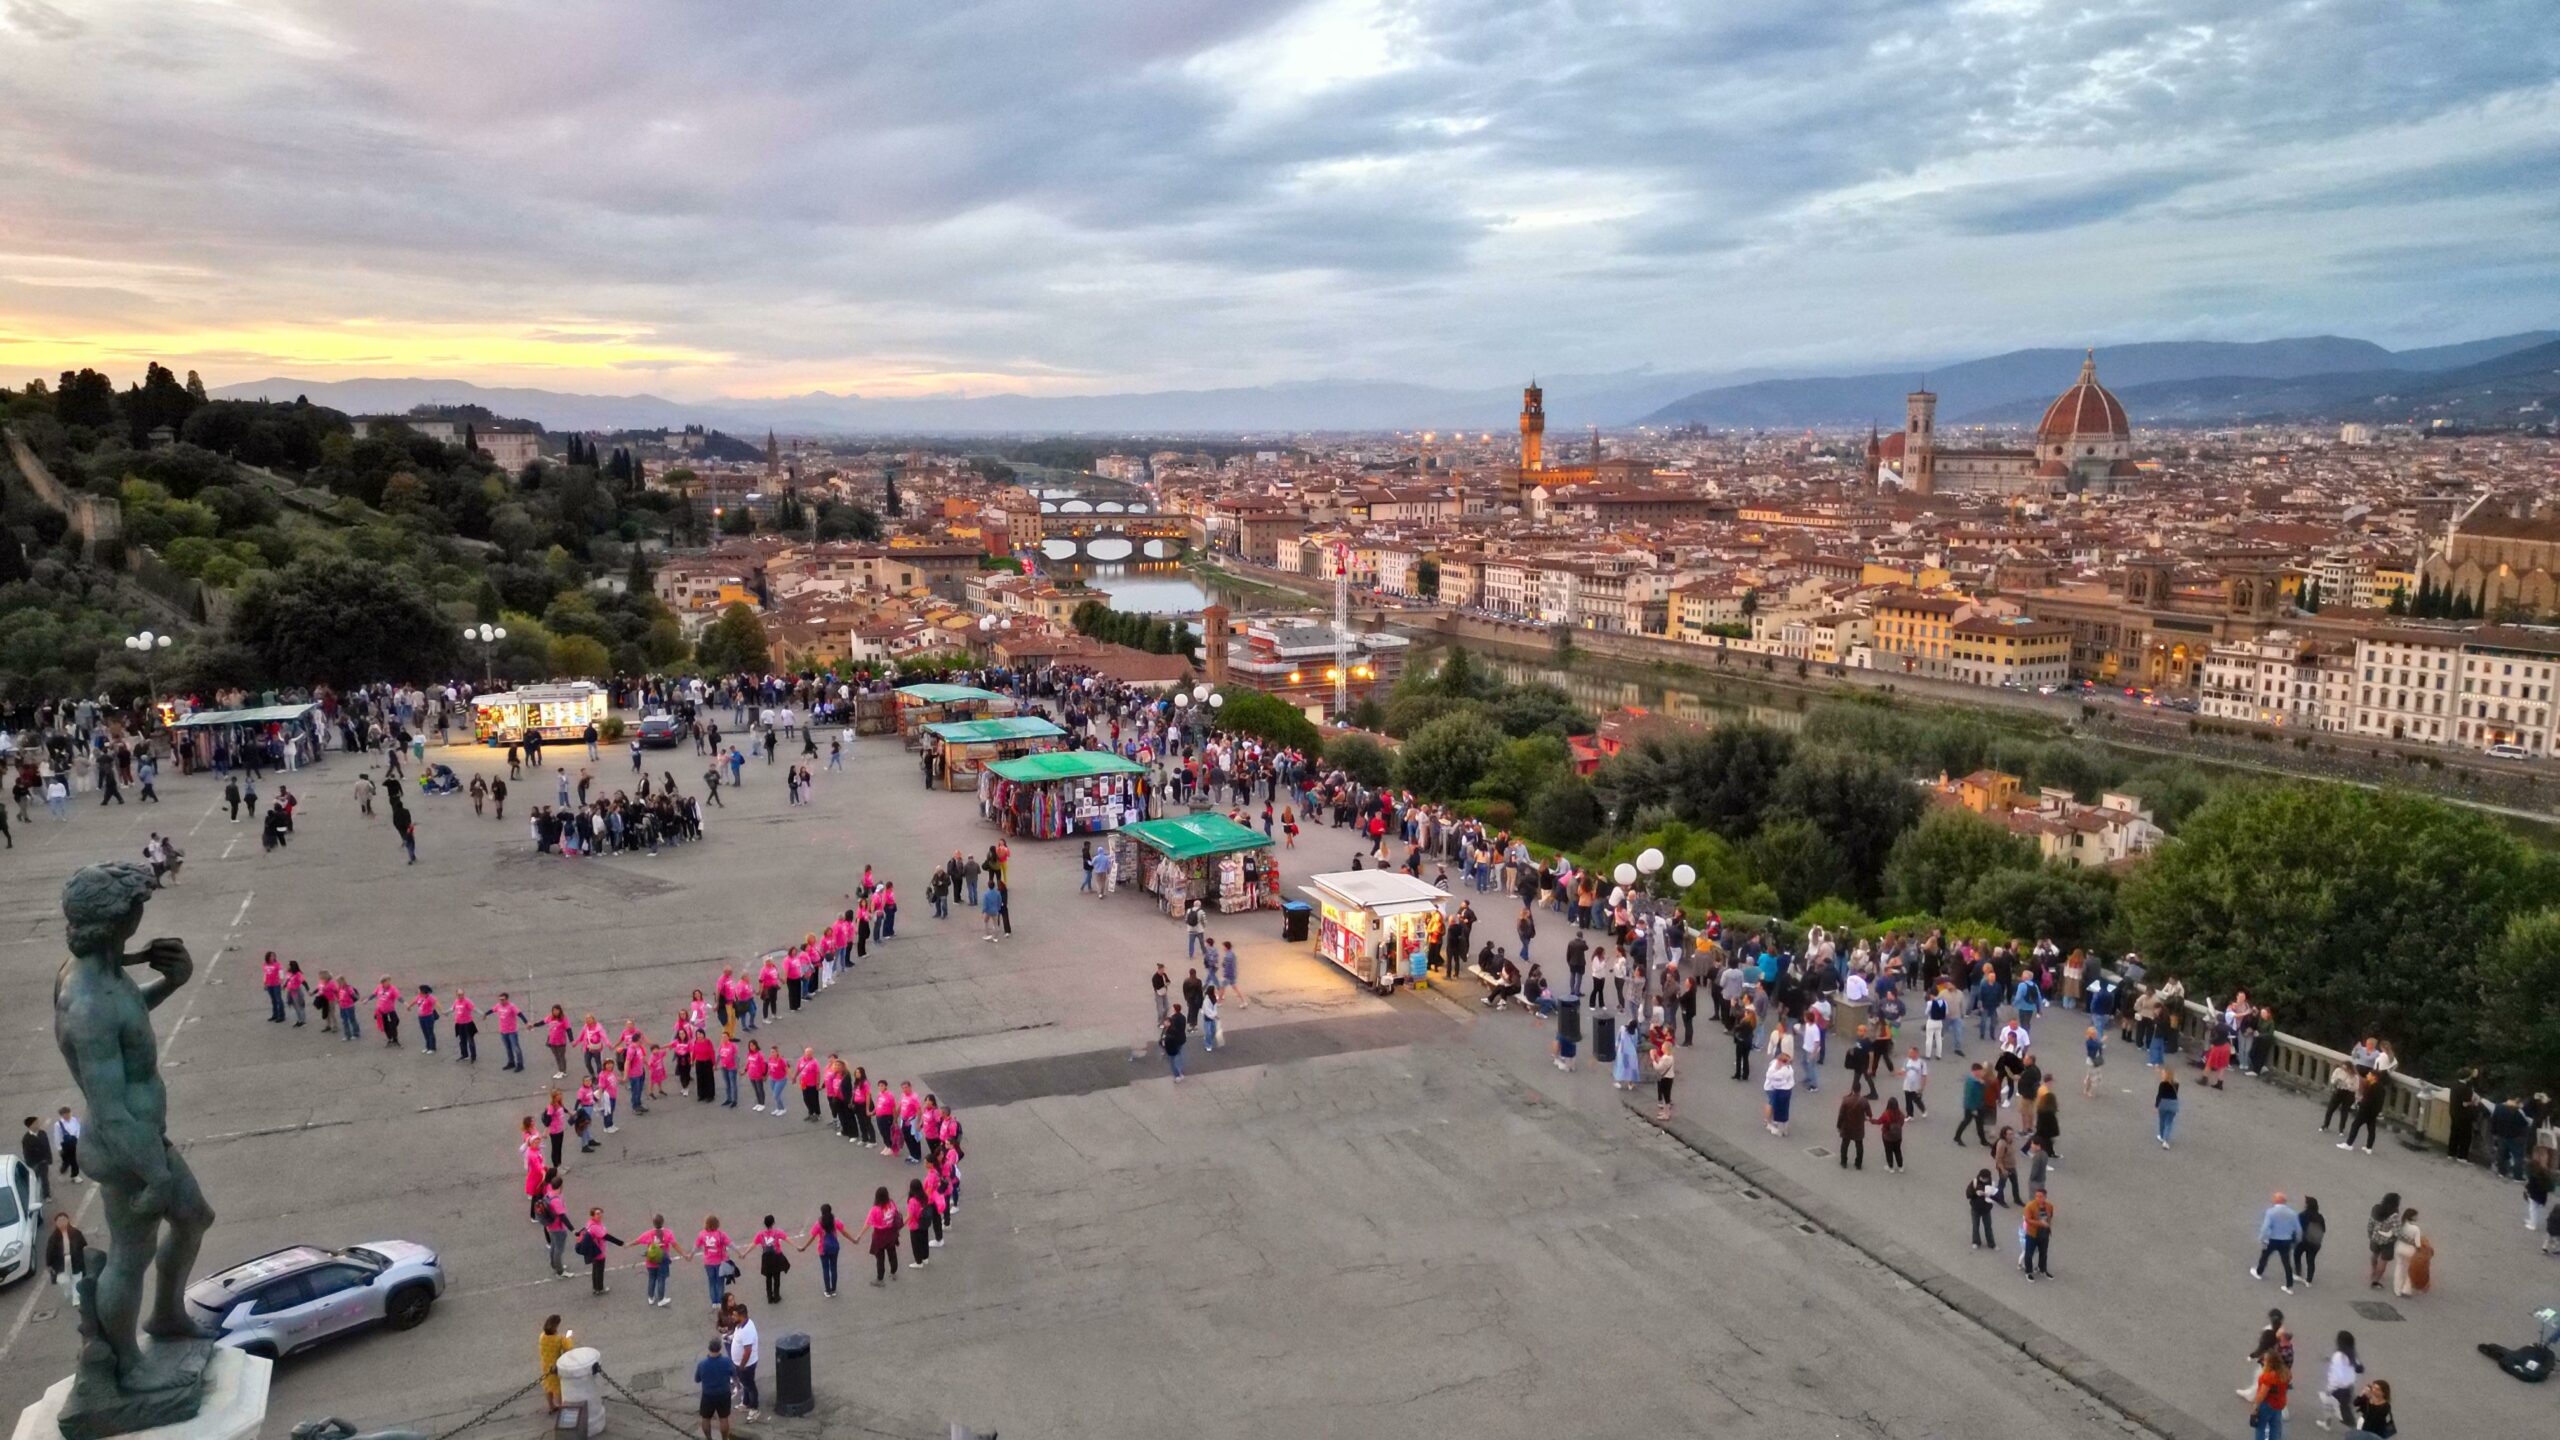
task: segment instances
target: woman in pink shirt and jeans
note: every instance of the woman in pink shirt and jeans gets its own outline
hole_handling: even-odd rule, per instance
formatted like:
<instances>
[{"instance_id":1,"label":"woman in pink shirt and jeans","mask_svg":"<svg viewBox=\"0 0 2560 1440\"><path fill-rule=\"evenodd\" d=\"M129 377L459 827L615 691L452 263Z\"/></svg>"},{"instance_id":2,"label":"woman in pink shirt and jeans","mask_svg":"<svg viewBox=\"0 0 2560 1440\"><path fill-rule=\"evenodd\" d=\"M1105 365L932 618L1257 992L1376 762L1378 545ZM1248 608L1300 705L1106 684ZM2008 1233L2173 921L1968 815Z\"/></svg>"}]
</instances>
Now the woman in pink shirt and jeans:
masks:
<instances>
[{"instance_id":1,"label":"woman in pink shirt and jeans","mask_svg":"<svg viewBox=\"0 0 2560 1440\"><path fill-rule=\"evenodd\" d=\"M705 1270L711 1302L717 1311L725 1301L726 1270L732 1240L722 1228L716 1215L708 1215L696 1239L696 1251Z\"/></svg>"}]
</instances>

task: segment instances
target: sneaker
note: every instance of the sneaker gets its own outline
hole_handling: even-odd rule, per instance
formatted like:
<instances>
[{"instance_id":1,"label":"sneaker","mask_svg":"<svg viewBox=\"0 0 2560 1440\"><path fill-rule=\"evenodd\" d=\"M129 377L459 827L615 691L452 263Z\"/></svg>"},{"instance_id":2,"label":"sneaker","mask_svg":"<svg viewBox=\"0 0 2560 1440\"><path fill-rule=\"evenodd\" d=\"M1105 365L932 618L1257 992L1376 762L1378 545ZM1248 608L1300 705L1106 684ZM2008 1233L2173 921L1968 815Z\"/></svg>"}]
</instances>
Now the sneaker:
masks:
<instances>
[{"instance_id":1,"label":"sneaker","mask_svg":"<svg viewBox=\"0 0 2560 1440\"><path fill-rule=\"evenodd\" d=\"M2294 1285L2287 1284L2280 1287L2282 1293L2290 1295L2294 1292Z\"/></svg>"},{"instance_id":2,"label":"sneaker","mask_svg":"<svg viewBox=\"0 0 2560 1440\"><path fill-rule=\"evenodd\" d=\"M752 1111L756 1113L763 1113L767 1107L760 1103L752 1106Z\"/></svg>"},{"instance_id":3,"label":"sneaker","mask_svg":"<svg viewBox=\"0 0 2560 1440\"><path fill-rule=\"evenodd\" d=\"M2369 1143L2363 1147L2363 1153L2368 1154L2373 1154L2373 1146Z\"/></svg>"},{"instance_id":4,"label":"sneaker","mask_svg":"<svg viewBox=\"0 0 2560 1440\"><path fill-rule=\"evenodd\" d=\"M2349 1150L2353 1148L2349 1143L2341 1141L2334 1147L2343 1150Z\"/></svg>"}]
</instances>

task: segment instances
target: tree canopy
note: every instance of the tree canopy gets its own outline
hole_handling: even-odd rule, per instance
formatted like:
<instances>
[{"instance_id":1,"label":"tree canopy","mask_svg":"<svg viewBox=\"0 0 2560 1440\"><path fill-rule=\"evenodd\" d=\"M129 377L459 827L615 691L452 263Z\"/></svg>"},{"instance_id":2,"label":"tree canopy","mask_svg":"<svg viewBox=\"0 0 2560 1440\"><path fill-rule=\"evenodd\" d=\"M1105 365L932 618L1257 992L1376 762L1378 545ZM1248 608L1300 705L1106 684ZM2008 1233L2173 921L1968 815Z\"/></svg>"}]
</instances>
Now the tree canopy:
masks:
<instances>
[{"instance_id":1,"label":"tree canopy","mask_svg":"<svg viewBox=\"0 0 2560 1440\"><path fill-rule=\"evenodd\" d=\"M422 585L404 571L337 556L313 556L252 582L239 599L230 634L256 654L270 677L291 685L326 683L340 687L446 673L458 655L457 629L447 624Z\"/></svg>"}]
</instances>

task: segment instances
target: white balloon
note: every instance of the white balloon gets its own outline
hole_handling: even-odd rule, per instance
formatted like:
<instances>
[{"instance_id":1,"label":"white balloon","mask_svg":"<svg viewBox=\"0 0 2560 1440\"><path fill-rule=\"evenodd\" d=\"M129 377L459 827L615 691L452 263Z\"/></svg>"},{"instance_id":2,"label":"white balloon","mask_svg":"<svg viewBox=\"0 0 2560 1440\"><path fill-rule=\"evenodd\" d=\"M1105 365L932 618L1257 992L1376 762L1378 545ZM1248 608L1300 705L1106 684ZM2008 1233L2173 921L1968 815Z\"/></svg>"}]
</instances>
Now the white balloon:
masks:
<instances>
[{"instance_id":1,"label":"white balloon","mask_svg":"<svg viewBox=\"0 0 2560 1440\"><path fill-rule=\"evenodd\" d=\"M1674 868L1672 875L1675 885L1684 890L1696 883L1697 876L1693 867L1685 863Z\"/></svg>"},{"instance_id":2,"label":"white balloon","mask_svg":"<svg viewBox=\"0 0 2560 1440\"><path fill-rule=\"evenodd\" d=\"M1613 871L1614 877L1620 885L1633 885L1639 876L1635 866L1622 861Z\"/></svg>"},{"instance_id":3,"label":"white balloon","mask_svg":"<svg viewBox=\"0 0 2560 1440\"><path fill-rule=\"evenodd\" d=\"M1637 857L1636 864L1643 873L1650 874L1660 870L1665 862L1665 856L1659 848L1648 848Z\"/></svg>"}]
</instances>

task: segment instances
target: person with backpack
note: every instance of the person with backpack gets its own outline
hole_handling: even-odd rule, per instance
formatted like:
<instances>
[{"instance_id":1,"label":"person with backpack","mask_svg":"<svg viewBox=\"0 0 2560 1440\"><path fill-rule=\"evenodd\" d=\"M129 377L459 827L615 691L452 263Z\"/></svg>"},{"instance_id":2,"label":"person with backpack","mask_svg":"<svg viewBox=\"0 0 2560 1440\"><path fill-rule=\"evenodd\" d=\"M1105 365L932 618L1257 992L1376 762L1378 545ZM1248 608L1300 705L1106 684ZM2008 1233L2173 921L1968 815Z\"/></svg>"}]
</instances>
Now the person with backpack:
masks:
<instances>
[{"instance_id":1,"label":"person with backpack","mask_svg":"<svg viewBox=\"0 0 2560 1440\"><path fill-rule=\"evenodd\" d=\"M2400 1199L2398 1192L2389 1192L2370 1210L2367 1231L2369 1250L2369 1289L2383 1289L2386 1271L2391 1261L2398 1234Z\"/></svg>"},{"instance_id":2,"label":"person with backpack","mask_svg":"<svg viewBox=\"0 0 2560 1440\"><path fill-rule=\"evenodd\" d=\"M1996 1249L1996 1240L1991 1221L1996 1190L1993 1174L1989 1169L1982 1169L1965 1187L1964 1192L1971 1221L1970 1246L1976 1249Z\"/></svg>"},{"instance_id":3,"label":"person with backpack","mask_svg":"<svg viewBox=\"0 0 2560 1440\"><path fill-rule=\"evenodd\" d=\"M671 1304L666 1292L673 1261L686 1257L675 1235L668 1229L663 1214L654 1214L651 1227L636 1239L636 1243L641 1247L646 1285L645 1303L655 1307Z\"/></svg>"},{"instance_id":4,"label":"person with backpack","mask_svg":"<svg viewBox=\"0 0 2560 1440\"><path fill-rule=\"evenodd\" d=\"M601 1207L590 1208L588 1221L581 1231L575 1247L578 1254L590 1266L592 1295L600 1296L609 1293L605 1280L606 1246L620 1247L627 1242L609 1232Z\"/></svg>"}]
</instances>

